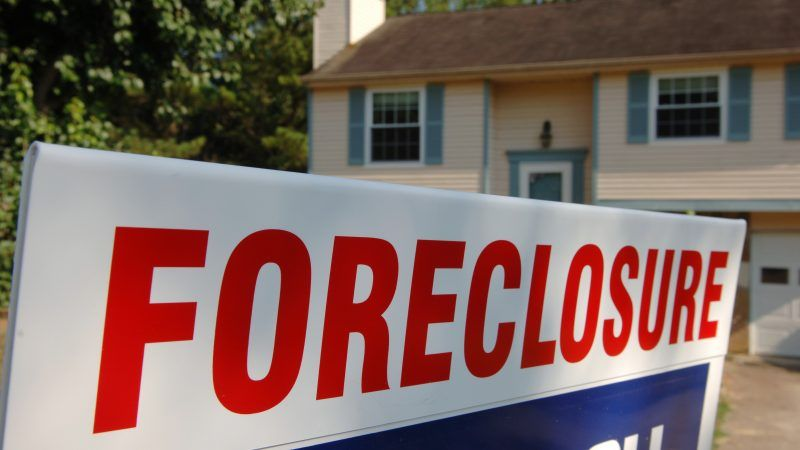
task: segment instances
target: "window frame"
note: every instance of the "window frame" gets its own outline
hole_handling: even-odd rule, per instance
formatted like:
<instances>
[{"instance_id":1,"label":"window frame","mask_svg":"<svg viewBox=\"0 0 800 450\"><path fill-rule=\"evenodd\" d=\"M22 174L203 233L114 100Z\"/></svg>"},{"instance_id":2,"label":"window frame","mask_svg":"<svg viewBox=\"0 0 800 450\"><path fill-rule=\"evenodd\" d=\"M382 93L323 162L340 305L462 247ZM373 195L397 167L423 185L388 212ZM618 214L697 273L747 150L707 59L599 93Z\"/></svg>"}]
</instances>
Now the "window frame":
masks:
<instances>
[{"instance_id":1,"label":"window frame","mask_svg":"<svg viewBox=\"0 0 800 450\"><path fill-rule=\"evenodd\" d=\"M726 141L728 125L727 121L728 97L728 72L724 67L699 70L665 70L651 73L649 91L649 141L653 143L670 145L699 144L718 144ZM718 77L718 101L720 109L720 119L719 136L658 137L657 132L658 92L659 80L666 79L701 77L707 77L714 76Z\"/></svg>"},{"instance_id":2,"label":"window frame","mask_svg":"<svg viewBox=\"0 0 800 450\"><path fill-rule=\"evenodd\" d=\"M364 133L365 151L364 160L366 166L381 168L382 167L387 168L422 167L425 165L425 130L426 106L425 89L421 86L385 86L387 87L371 88L367 89L365 97L365 128ZM419 156L419 160L379 161L372 161L372 145L371 132L374 125L373 120L373 98L375 94L407 93L410 92L417 92L419 101L418 122L420 129Z\"/></svg>"}]
</instances>

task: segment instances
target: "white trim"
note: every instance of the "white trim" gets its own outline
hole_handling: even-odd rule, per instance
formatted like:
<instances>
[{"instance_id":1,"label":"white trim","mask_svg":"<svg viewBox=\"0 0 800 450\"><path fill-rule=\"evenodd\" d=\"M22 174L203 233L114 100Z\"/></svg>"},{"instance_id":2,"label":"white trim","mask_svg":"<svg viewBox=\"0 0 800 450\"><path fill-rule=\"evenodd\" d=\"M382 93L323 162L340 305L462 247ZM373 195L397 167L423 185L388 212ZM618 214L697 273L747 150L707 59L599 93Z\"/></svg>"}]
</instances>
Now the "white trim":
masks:
<instances>
[{"instance_id":1,"label":"white trim","mask_svg":"<svg viewBox=\"0 0 800 450\"><path fill-rule=\"evenodd\" d=\"M726 142L727 128L728 74L726 68L719 67L699 70L691 70L671 69L654 72L650 78L649 95L649 142L658 145L689 145L718 144ZM702 76L717 76L719 81L718 86L719 93L720 119L719 137L683 137L661 138L657 137L658 82L662 79L690 77L699 77Z\"/></svg>"},{"instance_id":2,"label":"white trim","mask_svg":"<svg viewBox=\"0 0 800 450\"><path fill-rule=\"evenodd\" d=\"M523 198L529 198L529 184L530 174L541 173L561 173L561 198L561 202L573 202L572 183L572 179L573 175L571 162L521 162L519 165L518 188L519 196Z\"/></svg>"},{"instance_id":3,"label":"white trim","mask_svg":"<svg viewBox=\"0 0 800 450\"><path fill-rule=\"evenodd\" d=\"M374 168L410 168L423 167L425 159L425 114L426 105L425 90L423 86L411 86L397 87L383 86L385 87L367 89L365 99L365 127L364 131L365 153L364 157L365 165ZM419 161L408 160L402 161L377 161L373 162L371 158L371 129L373 125L373 98L374 94L383 93L398 93L400 92L417 92L419 97L418 121L420 129L419 156Z\"/></svg>"}]
</instances>

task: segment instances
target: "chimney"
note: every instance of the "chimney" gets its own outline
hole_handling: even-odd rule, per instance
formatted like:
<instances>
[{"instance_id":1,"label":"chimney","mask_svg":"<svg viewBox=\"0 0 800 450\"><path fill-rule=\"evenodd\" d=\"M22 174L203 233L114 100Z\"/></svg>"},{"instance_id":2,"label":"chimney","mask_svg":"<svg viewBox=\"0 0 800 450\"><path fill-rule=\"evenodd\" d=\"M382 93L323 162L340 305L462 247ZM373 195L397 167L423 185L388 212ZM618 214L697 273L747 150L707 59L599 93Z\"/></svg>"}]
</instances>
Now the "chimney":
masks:
<instances>
[{"instance_id":1,"label":"chimney","mask_svg":"<svg viewBox=\"0 0 800 450\"><path fill-rule=\"evenodd\" d=\"M325 0L323 7L318 10L314 22L313 51L313 67L316 69L344 48L355 43L371 32L385 21L385 0Z\"/></svg>"}]
</instances>

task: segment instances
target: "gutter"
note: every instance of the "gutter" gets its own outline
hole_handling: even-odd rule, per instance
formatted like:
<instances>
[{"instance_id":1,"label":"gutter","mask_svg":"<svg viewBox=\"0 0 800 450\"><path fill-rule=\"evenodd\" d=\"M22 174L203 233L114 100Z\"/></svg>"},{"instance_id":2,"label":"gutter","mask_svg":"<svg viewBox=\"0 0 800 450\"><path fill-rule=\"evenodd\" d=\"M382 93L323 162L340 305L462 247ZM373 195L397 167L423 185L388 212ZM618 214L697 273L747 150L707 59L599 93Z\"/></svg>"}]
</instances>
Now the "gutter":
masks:
<instances>
[{"instance_id":1,"label":"gutter","mask_svg":"<svg viewBox=\"0 0 800 450\"><path fill-rule=\"evenodd\" d=\"M800 57L800 47L768 50L753 50L709 53L664 55L574 60L485 66L472 66L438 69L428 69L370 72L341 73L329 74L314 72L302 76L301 80L308 85L314 87L345 85L368 81L410 78L434 78L438 77L450 79L455 78L484 78L488 75L501 76L509 76L533 72L541 72L543 76L549 71L568 71L590 75L602 68L608 69L633 70L650 67L654 64L686 63L736 59L749 60L753 58L773 58Z\"/></svg>"}]
</instances>

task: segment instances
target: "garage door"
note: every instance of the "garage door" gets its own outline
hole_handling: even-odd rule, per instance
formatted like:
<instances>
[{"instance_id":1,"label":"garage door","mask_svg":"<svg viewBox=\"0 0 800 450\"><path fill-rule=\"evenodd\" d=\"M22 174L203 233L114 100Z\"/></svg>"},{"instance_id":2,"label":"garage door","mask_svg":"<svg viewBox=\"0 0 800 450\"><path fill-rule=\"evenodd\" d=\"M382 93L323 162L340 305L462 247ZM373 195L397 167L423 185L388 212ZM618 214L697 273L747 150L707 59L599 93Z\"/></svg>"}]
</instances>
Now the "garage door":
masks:
<instances>
[{"instance_id":1,"label":"garage door","mask_svg":"<svg viewBox=\"0 0 800 450\"><path fill-rule=\"evenodd\" d=\"M752 269L751 286L751 351L758 354L800 357L800 234L754 234L751 243L751 265Z\"/></svg>"}]
</instances>

